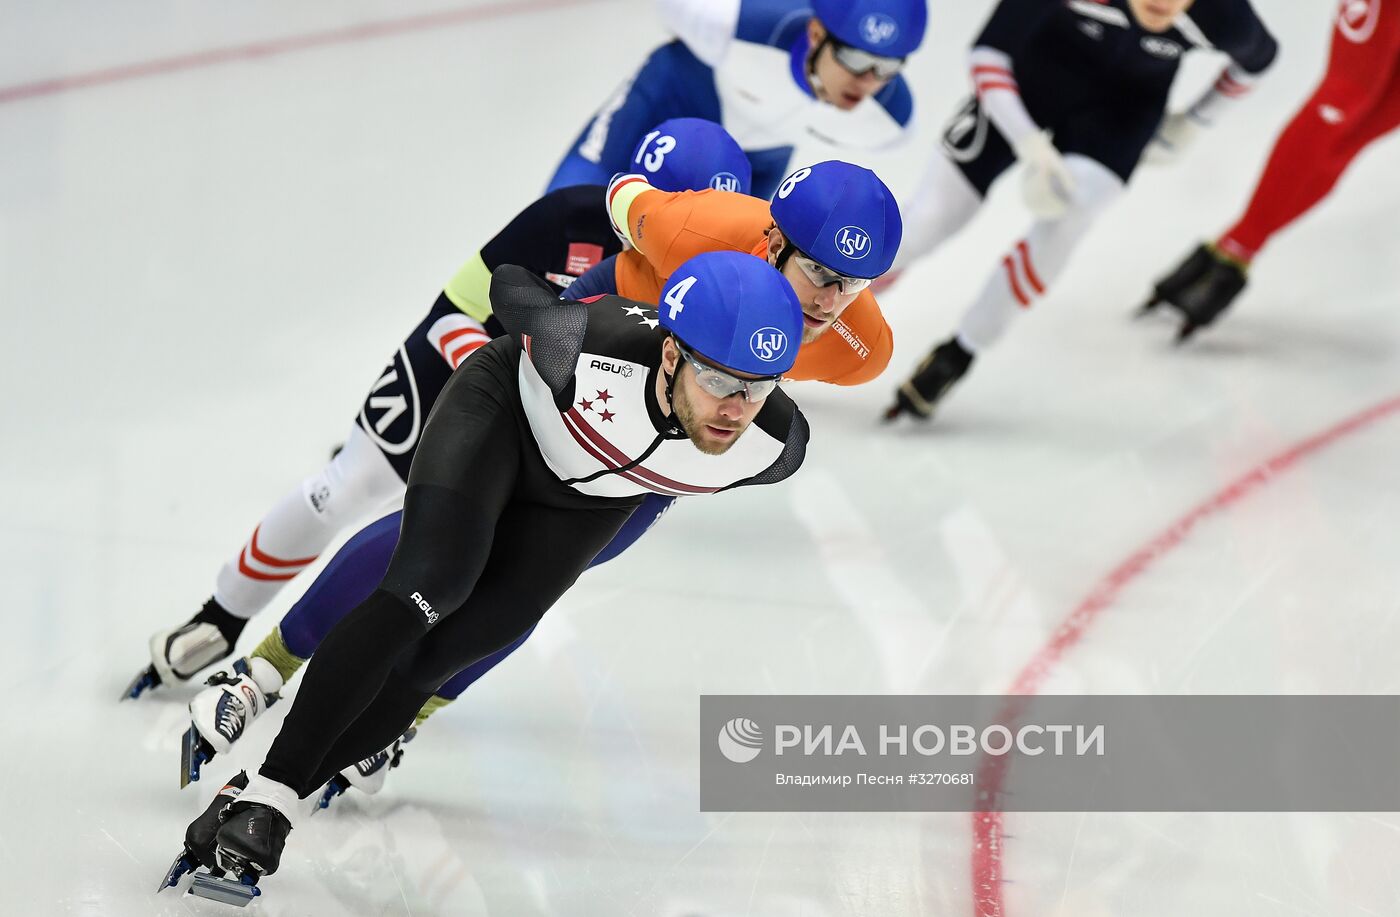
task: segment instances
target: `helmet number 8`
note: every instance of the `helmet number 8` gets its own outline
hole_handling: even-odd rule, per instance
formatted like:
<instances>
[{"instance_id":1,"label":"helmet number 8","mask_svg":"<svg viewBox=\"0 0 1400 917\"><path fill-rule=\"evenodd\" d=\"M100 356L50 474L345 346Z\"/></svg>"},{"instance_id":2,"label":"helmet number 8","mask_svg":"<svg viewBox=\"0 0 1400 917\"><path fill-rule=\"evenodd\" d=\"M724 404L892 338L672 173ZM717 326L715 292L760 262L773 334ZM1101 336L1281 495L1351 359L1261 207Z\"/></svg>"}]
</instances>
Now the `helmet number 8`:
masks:
<instances>
[{"instance_id":1,"label":"helmet number 8","mask_svg":"<svg viewBox=\"0 0 1400 917\"><path fill-rule=\"evenodd\" d=\"M684 297L697 281L697 276L688 276L675 284L667 293L664 299L664 303L670 306L669 321L675 322L676 318L684 309Z\"/></svg>"},{"instance_id":2,"label":"helmet number 8","mask_svg":"<svg viewBox=\"0 0 1400 917\"><path fill-rule=\"evenodd\" d=\"M635 163L644 165L647 171L654 173L660 169L664 161L665 156L676 148L678 141L671 135L662 136L660 131L652 131L644 139L635 159ZM654 148L649 151L653 140L657 141Z\"/></svg>"},{"instance_id":3,"label":"helmet number 8","mask_svg":"<svg viewBox=\"0 0 1400 917\"><path fill-rule=\"evenodd\" d=\"M809 177L812 171L811 168L802 168L795 172L786 179L781 186L778 192L779 199L786 199L792 192L797 184Z\"/></svg>"}]
</instances>

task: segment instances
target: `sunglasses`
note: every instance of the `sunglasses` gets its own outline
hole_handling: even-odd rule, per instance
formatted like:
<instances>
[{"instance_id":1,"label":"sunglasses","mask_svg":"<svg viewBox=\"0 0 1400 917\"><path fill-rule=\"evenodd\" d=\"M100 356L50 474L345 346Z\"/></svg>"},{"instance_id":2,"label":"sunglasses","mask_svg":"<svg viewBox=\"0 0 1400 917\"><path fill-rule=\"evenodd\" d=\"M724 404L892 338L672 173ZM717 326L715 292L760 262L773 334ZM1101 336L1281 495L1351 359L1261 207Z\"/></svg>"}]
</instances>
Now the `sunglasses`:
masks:
<instances>
[{"instance_id":1,"label":"sunglasses","mask_svg":"<svg viewBox=\"0 0 1400 917\"><path fill-rule=\"evenodd\" d=\"M905 63L905 58L883 57L844 43L832 37L831 41L834 57L841 66L857 77L873 72L880 80L889 80L899 73Z\"/></svg>"},{"instance_id":2,"label":"sunglasses","mask_svg":"<svg viewBox=\"0 0 1400 917\"><path fill-rule=\"evenodd\" d=\"M856 278L838 274L799 251L795 251L792 259L810 282L821 289L835 284L842 295L854 295L868 288L874 280L870 278Z\"/></svg>"},{"instance_id":3,"label":"sunglasses","mask_svg":"<svg viewBox=\"0 0 1400 917\"><path fill-rule=\"evenodd\" d=\"M753 403L764 401L777 386L781 378L777 376L754 379L742 379L700 360L677 339L673 338L680 354L694 369L697 382L704 391L716 398L722 399L743 392L746 401Z\"/></svg>"}]
</instances>

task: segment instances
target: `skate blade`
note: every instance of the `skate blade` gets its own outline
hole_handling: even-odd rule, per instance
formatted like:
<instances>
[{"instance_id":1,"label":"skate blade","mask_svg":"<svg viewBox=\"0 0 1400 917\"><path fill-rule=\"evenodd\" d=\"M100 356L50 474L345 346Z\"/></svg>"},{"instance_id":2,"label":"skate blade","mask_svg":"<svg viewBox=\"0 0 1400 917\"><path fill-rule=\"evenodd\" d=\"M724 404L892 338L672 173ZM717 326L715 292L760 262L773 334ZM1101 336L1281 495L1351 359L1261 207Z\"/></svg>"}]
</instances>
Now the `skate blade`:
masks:
<instances>
[{"instance_id":1,"label":"skate blade","mask_svg":"<svg viewBox=\"0 0 1400 917\"><path fill-rule=\"evenodd\" d=\"M187 852L183 851L175 859L157 889L158 893L168 888L177 886L183 876L194 871L198 864L194 862Z\"/></svg>"},{"instance_id":2,"label":"skate blade","mask_svg":"<svg viewBox=\"0 0 1400 917\"><path fill-rule=\"evenodd\" d=\"M181 746L181 759L180 788L184 789L192 782L197 782L200 778L200 768L215 756L215 752L192 724L182 737Z\"/></svg>"},{"instance_id":3,"label":"skate blade","mask_svg":"<svg viewBox=\"0 0 1400 917\"><path fill-rule=\"evenodd\" d=\"M192 895L225 904L241 907L246 907L253 899L261 894L261 890L256 886L254 878L248 877L238 880L217 877L207 872L196 873L189 890Z\"/></svg>"},{"instance_id":4,"label":"skate blade","mask_svg":"<svg viewBox=\"0 0 1400 917\"><path fill-rule=\"evenodd\" d=\"M338 774L328 782L318 801L318 805L310 811L313 815L320 811L328 808L335 797L343 794L349 789L349 783L340 775Z\"/></svg>"},{"instance_id":5,"label":"skate blade","mask_svg":"<svg viewBox=\"0 0 1400 917\"><path fill-rule=\"evenodd\" d=\"M121 701L138 698L144 691L157 686L161 683L160 679L153 666L148 666L137 674L124 690L120 698Z\"/></svg>"},{"instance_id":6,"label":"skate blade","mask_svg":"<svg viewBox=\"0 0 1400 917\"><path fill-rule=\"evenodd\" d=\"M1203 326L1188 322L1181 326L1176 336L1174 343L1179 346L1188 342Z\"/></svg>"},{"instance_id":7,"label":"skate blade","mask_svg":"<svg viewBox=\"0 0 1400 917\"><path fill-rule=\"evenodd\" d=\"M1162 297L1153 295L1149 300L1135 310L1133 314L1133 318L1140 319L1153 313L1164 301Z\"/></svg>"}]
</instances>

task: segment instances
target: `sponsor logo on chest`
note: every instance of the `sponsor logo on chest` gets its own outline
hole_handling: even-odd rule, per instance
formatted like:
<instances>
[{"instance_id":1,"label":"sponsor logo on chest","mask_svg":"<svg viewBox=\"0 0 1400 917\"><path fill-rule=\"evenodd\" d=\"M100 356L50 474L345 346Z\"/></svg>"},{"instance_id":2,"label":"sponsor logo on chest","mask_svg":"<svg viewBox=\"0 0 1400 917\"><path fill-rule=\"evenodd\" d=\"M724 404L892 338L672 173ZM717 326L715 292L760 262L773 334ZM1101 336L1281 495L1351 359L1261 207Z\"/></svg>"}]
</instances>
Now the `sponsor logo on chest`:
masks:
<instances>
[{"instance_id":1,"label":"sponsor logo on chest","mask_svg":"<svg viewBox=\"0 0 1400 917\"><path fill-rule=\"evenodd\" d=\"M1376 32L1382 0L1343 0L1339 11L1338 28L1344 38L1358 44L1367 42Z\"/></svg>"},{"instance_id":2,"label":"sponsor logo on chest","mask_svg":"<svg viewBox=\"0 0 1400 917\"><path fill-rule=\"evenodd\" d=\"M567 250L565 272L576 277L580 276L603 260L604 252L602 246L590 243L570 243Z\"/></svg>"},{"instance_id":3,"label":"sponsor logo on chest","mask_svg":"<svg viewBox=\"0 0 1400 917\"><path fill-rule=\"evenodd\" d=\"M596 369L606 372L619 374L624 378L630 378L634 372L634 364L626 362L616 362L598 359L591 359L589 366L590 369Z\"/></svg>"},{"instance_id":4,"label":"sponsor logo on chest","mask_svg":"<svg viewBox=\"0 0 1400 917\"><path fill-rule=\"evenodd\" d=\"M1183 50L1181 45L1173 41L1155 36L1149 35L1142 38L1140 44L1145 52L1154 57L1165 60L1175 60L1181 57Z\"/></svg>"}]
</instances>

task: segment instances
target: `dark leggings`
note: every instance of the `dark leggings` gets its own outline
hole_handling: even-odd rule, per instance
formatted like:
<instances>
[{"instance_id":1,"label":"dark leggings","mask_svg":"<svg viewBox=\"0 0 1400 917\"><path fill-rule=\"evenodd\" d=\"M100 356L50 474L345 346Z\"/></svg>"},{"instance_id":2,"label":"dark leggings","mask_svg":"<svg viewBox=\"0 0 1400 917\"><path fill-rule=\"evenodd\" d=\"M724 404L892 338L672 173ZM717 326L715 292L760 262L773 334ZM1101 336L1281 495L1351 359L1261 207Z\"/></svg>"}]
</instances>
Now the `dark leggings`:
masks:
<instances>
[{"instance_id":1,"label":"dark leggings","mask_svg":"<svg viewBox=\"0 0 1400 917\"><path fill-rule=\"evenodd\" d=\"M399 542L380 586L331 630L310 662L291 710L260 772L306 796L343 768L384 748L406 729L424 702L453 674L522 638L613 538L640 501L588 497L563 485L544 465L521 410L516 379L518 348L504 337L485 346L452 377L428 420L410 475Z\"/></svg>"},{"instance_id":2,"label":"dark leggings","mask_svg":"<svg viewBox=\"0 0 1400 917\"><path fill-rule=\"evenodd\" d=\"M304 594L281 620L279 628L286 647L299 658L311 658L331 628L355 607L369 597L385 575L399 537L402 515L400 510L372 522L345 543ZM674 502L674 497L653 494L648 496L607 546L589 564L590 569L615 558L638 540ZM522 645L533 631L533 627L509 645L474 662L453 676L434 693L439 697L454 699Z\"/></svg>"}]
</instances>

